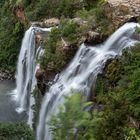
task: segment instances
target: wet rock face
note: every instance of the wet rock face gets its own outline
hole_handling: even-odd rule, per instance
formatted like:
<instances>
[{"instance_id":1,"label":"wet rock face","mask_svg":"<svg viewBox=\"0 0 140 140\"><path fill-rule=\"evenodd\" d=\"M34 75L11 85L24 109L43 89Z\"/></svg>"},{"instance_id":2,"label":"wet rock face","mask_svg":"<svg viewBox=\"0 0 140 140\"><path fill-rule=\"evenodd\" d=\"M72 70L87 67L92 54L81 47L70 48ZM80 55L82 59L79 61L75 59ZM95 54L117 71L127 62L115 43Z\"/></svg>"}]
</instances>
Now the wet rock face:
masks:
<instances>
[{"instance_id":1,"label":"wet rock face","mask_svg":"<svg viewBox=\"0 0 140 140\"><path fill-rule=\"evenodd\" d=\"M40 69L38 69L35 75L37 80L37 85L40 90L42 95L44 95L45 94L46 86L45 78L44 73L45 73L44 70Z\"/></svg>"},{"instance_id":2,"label":"wet rock face","mask_svg":"<svg viewBox=\"0 0 140 140\"><path fill-rule=\"evenodd\" d=\"M37 47L41 46L40 45L43 41L43 35L39 32L40 33L36 33L35 36L35 42Z\"/></svg>"},{"instance_id":3,"label":"wet rock face","mask_svg":"<svg viewBox=\"0 0 140 140\"><path fill-rule=\"evenodd\" d=\"M139 17L140 17L140 0L108 0L107 4L106 4L104 9L105 11L105 15L110 19L111 19L113 25L115 29L122 24L128 21L130 22L130 19L133 19L132 22L137 21L136 18Z\"/></svg>"},{"instance_id":4,"label":"wet rock face","mask_svg":"<svg viewBox=\"0 0 140 140\"><path fill-rule=\"evenodd\" d=\"M42 95L44 95L46 91L47 90L48 90L51 85L52 85L54 77L55 77L56 73L54 70L49 69L43 70L40 68L37 70L35 77L36 76L37 81L37 85L39 89L40 90Z\"/></svg>"}]
</instances>

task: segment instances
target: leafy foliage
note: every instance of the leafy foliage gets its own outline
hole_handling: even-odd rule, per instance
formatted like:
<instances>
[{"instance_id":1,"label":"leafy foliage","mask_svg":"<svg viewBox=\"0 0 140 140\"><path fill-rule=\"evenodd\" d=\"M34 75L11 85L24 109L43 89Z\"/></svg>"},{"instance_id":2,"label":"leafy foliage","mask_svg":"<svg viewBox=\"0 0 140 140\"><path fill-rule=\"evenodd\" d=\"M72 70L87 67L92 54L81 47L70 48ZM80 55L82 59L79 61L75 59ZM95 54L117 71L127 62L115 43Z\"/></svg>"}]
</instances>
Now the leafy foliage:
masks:
<instances>
[{"instance_id":1,"label":"leafy foliage","mask_svg":"<svg viewBox=\"0 0 140 140\"><path fill-rule=\"evenodd\" d=\"M24 29L22 25L18 22L14 20L13 16L11 14L11 6L9 1L4 1L6 2L0 2L1 4L0 10L2 11L0 15L1 20L0 25L0 59L1 66L0 71L5 71L5 69L11 72L14 72L15 70L16 63L17 59L17 55L18 55L21 43L22 37L23 37Z\"/></svg>"},{"instance_id":2,"label":"leafy foliage","mask_svg":"<svg viewBox=\"0 0 140 140\"><path fill-rule=\"evenodd\" d=\"M45 48L45 53L43 57L43 58L40 59L42 68L47 69L47 68L52 69L57 72L60 72L68 63L73 56L74 53L77 48L78 41L79 29L77 24L71 21L66 20L62 20L62 21L58 27L59 28L53 28L51 32L50 32L48 37L46 41ZM62 40L65 39L67 43L74 47L72 49L71 51L70 49L68 54L67 51L63 50L66 48L64 48L65 46Z\"/></svg>"},{"instance_id":3,"label":"leafy foliage","mask_svg":"<svg viewBox=\"0 0 140 140\"><path fill-rule=\"evenodd\" d=\"M17 140L21 139L26 140L34 140L34 136L32 131L31 130L26 124L27 123L21 122L19 123L5 123L7 124L0 123L0 140Z\"/></svg>"},{"instance_id":4,"label":"leafy foliage","mask_svg":"<svg viewBox=\"0 0 140 140\"><path fill-rule=\"evenodd\" d=\"M61 106L60 111L57 115L52 117L51 122L51 129L53 132L53 139L56 140L71 140L76 139L83 140L87 140L94 137L92 133L93 131L92 129L93 125L90 120L91 116L88 112L84 111L82 111L85 105L82 103L84 103L81 95L77 93L76 93L70 97L66 97L66 102L65 100L64 106Z\"/></svg>"},{"instance_id":5,"label":"leafy foliage","mask_svg":"<svg viewBox=\"0 0 140 140\"><path fill-rule=\"evenodd\" d=\"M140 119L139 117L140 113L139 109L140 105L139 100L140 100L139 95L140 91L139 88L140 82L138 76L139 78L140 71L139 67L140 61L139 62L140 50L140 46L138 43L135 47L130 50L124 50L123 55L120 59L119 61L121 62L120 64L121 70L118 75L118 78L117 83L115 87L105 87L105 83L106 81L104 78L103 82L98 83L98 87L96 91L96 102L97 102L104 105L104 114L105 122L102 122L102 126L100 129L100 133L101 138L99 139L110 139L112 140L117 139L121 140L128 139L136 140L140 139L140 135L139 128ZM108 73L109 75L109 70Z\"/></svg>"},{"instance_id":6,"label":"leafy foliage","mask_svg":"<svg viewBox=\"0 0 140 140\"><path fill-rule=\"evenodd\" d=\"M106 17L104 11L104 7L106 3L106 0L99 0L91 1L89 0L91 4L87 6L89 7L87 8L83 8L83 9L76 12L76 16L82 18L84 20L88 21L88 25L92 27L91 29L94 29L95 32L97 28L97 32L100 32L102 35L107 36L111 34L113 31L114 33L114 29L112 25L110 20ZM94 22L94 26L93 24Z\"/></svg>"},{"instance_id":7,"label":"leafy foliage","mask_svg":"<svg viewBox=\"0 0 140 140\"><path fill-rule=\"evenodd\" d=\"M77 12L78 10L83 8L83 6L84 2L79 0L46 0L32 1L22 0L19 2L26 6L27 12L27 14L30 20L35 20L40 19L46 17L56 17L60 18L62 16L69 18L72 18L75 14L76 10ZM32 16L33 15L35 16Z\"/></svg>"}]
</instances>

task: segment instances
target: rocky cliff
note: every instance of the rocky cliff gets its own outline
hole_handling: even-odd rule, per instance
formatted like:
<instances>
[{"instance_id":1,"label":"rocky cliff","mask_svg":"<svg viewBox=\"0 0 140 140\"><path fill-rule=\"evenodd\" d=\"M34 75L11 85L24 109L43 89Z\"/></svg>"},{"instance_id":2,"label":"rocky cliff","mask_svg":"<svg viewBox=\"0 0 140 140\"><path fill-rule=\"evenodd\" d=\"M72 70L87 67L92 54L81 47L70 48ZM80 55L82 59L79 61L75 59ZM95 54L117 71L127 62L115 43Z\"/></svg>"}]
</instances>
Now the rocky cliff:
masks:
<instances>
[{"instance_id":1,"label":"rocky cliff","mask_svg":"<svg viewBox=\"0 0 140 140\"><path fill-rule=\"evenodd\" d=\"M104 8L105 14L107 17L108 18L112 21L113 26L116 28L120 25L121 25L126 22L131 21L131 22L135 21L134 22L138 21L138 19L140 16L140 1L138 0L108 0L108 1L105 6Z\"/></svg>"}]
</instances>

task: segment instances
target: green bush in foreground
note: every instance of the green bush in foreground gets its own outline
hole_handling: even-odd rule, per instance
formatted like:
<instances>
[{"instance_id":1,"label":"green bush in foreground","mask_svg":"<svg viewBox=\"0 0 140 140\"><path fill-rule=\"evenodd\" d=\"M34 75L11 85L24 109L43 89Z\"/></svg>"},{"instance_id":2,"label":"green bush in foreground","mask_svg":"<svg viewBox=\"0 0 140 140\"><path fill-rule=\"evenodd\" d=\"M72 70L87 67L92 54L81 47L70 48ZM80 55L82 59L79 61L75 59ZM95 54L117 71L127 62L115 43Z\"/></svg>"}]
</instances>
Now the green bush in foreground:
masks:
<instances>
[{"instance_id":1,"label":"green bush in foreground","mask_svg":"<svg viewBox=\"0 0 140 140\"><path fill-rule=\"evenodd\" d=\"M34 136L32 131L27 124L23 122L18 122L20 123L0 123L0 140L34 140Z\"/></svg>"},{"instance_id":2,"label":"green bush in foreground","mask_svg":"<svg viewBox=\"0 0 140 140\"><path fill-rule=\"evenodd\" d=\"M104 97L104 101L106 101L104 104L104 109L99 111L98 109L95 109L90 112L84 111L83 109L88 106L92 104L91 102L87 103L83 103L83 101L81 95L77 94L70 96L72 97L67 97L63 107L62 105L60 108L60 112L57 115L52 117L50 122L52 134L53 134L53 140L75 140L73 139L80 140L140 140L139 129L131 125L131 123L127 118L130 112L129 107L129 105L125 95L124 96L122 92L117 94L112 92L113 93L109 93L108 97Z\"/></svg>"},{"instance_id":3,"label":"green bush in foreground","mask_svg":"<svg viewBox=\"0 0 140 140\"><path fill-rule=\"evenodd\" d=\"M80 94L75 93L75 94L70 97L66 97L66 100L63 107L62 105L60 108L60 112L55 116L53 116L50 123L52 127L51 128L53 135L53 140L72 140L76 139L81 140L94 140L93 125L93 123L91 123L91 116L88 112L84 111L82 111L84 107L92 103L90 103L84 104L82 97Z\"/></svg>"}]
</instances>

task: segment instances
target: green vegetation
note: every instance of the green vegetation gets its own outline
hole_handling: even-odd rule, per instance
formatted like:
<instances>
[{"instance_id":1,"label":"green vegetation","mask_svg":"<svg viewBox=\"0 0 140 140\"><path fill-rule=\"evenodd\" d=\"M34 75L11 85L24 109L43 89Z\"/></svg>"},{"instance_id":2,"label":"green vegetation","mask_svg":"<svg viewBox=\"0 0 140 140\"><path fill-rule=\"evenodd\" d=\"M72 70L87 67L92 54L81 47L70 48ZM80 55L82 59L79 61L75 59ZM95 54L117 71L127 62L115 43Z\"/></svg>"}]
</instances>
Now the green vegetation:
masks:
<instances>
[{"instance_id":1,"label":"green vegetation","mask_svg":"<svg viewBox=\"0 0 140 140\"><path fill-rule=\"evenodd\" d=\"M79 29L77 23L76 23L72 21L66 20L62 20L58 28L51 29L53 30L50 32L45 44L45 53L43 57L43 58L40 59L41 63L41 67L45 69L49 68L50 69L57 72L63 71L62 70L68 63L71 59L75 53L75 49L76 51L78 47L77 45L79 40L79 34L80 36ZM64 44L65 41L67 45ZM66 48L67 50L67 51L65 50Z\"/></svg>"},{"instance_id":2,"label":"green vegetation","mask_svg":"<svg viewBox=\"0 0 140 140\"><path fill-rule=\"evenodd\" d=\"M76 0L45 0L34 1L28 0L30 1L26 0L18 0L15 2L21 4L25 5L27 13L28 18L31 20L37 20L41 19L45 17L49 18L52 17L57 17L59 18L63 16L64 17L70 18L74 17L76 11L78 11L78 10L83 8L85 2L84 1Z\"/></svg>"},{"instance_id":3,"label":"green vegetation","mask_svg":"<svg viewBox=\"0 0 140 140\"><path fill-rule=\"evenodd\" d=\"M24 29L22 25L14 19L12 14L11 13L11 6L9 1L1 1L0 4L0 12L1 10L0 19L0 62L1 64L0 71L4 71L7 70L12 73L15 72L16 63L17 61L17 57L19 53L19 51L21 44L22 36L23 38Z\"/></svg>"},{"instance_id":4,"label":"green vegetation","mask_svg":"<svg viewBox=\"0 0 140 140\"><path fill-rule=\"evenodd\" d=\"M20 139L27 140L34 140L34 136L32 131L31 130L26 124L27 123L22 122L18 123L4 123L6 124L0 123L0 140L22 140Z\"/></svg>"},{"instance_id":5,"label":"green vegetation","mask_svg":"<svg viewBox=\"0 0 140 140\"><path fill-rule=\"evenodd\" d=\"M92 4L86 8L83 9L76 12L76 16L81 18L82 19L86 21L88 21L88 23L87 23L90 28L91 29L98 32L104 36L106 37L107 35L107 37L114 32L115 29L114 28L111 23L111 22L106 16L104 12L104 7L106 3L106 0L98 0L94 2L94 5L93 2L91 2Z\"/></svg>"},{"instance_id":6,"label":"green vegetation","mask_svg":"<svg viewBox=\"0 0 140 140\"><path fill-rule=\"evenodd\" d=\"M34 97L35 101L35 103L32 107L32 108L34 112L32 113L34 113L34 117L32 121L33 121L33 128L36 133L37 122L38 124L39 113L41 106L42 99L42 95L40 91L37 86L36 86L32 93Z\"/></svg>"},{"instance_id":7,"label":"green vegetation","mask_svg":"<svg viewBox=\"0 0 140 140\"><path fill-rule=\"evenodd\" d=\"M108 80L109 84L109 85L113 86L114 85L115 86L120 77L121 67L121 63L119 59L115 59L111 61L107 66L105 70L105 78Z\"/></svg>"},{"instance_id":8,"label":"green vegetation","mask_svg":"<svg viewBox=\"0 0 140 140\"><path fill-rule=\"evenodd\" d=\"M140 83L139 77L140 71L140 63L139 59L140 53L140 46L138 43L138 45L130 50L124 50L123 55L120 59L119 62L119 69L121 68L121 70L119 70L119 73L117 71L117 76L115 72L110 79L102 79L102 82L98 83L98 87L96 90L96 96L95 100L96 102L104 105L104 114L105 122L102 122L102 126L100 130L101 135L101 138L114 140L115 139L121 140L125 139L138 140L140 139L139 125L140 121L140 108L139 110L140 105L139 101L140 97L139 95L140 91L139 87ZM115 82L116 84L113 86L109 86L105 83L109 83L114 79ZM111 65L114 66L111 63L107 66ZM109 74L109 72L110 71L105 72ZM112 74L113 73L111 71L110 74ZM116 78L112 78L115 76ZM115 65L114 68L116 68Z\"/></svg>"},{"instance_id":9,"label":"green vegetation","mask_svg":"<svg viewBox=\"0 0 140 140\"><path fill-rule=\"evenodd\" d=\"M84 101L79 93L73 93L75 94L70 97L66 97L66 100L63 107L62 105L60 108L60 112L55 116L53 116L50 123L52 127L51 128L53 135L53 139L56 140L74 140L72 139L85 140L94 139L93 127L94 127L91 119L91 115L87 112L86 111L82 111L83 109L91 104L91 102L84 104Z\"/></svg>"}]
</instances>

